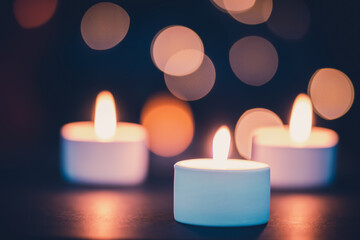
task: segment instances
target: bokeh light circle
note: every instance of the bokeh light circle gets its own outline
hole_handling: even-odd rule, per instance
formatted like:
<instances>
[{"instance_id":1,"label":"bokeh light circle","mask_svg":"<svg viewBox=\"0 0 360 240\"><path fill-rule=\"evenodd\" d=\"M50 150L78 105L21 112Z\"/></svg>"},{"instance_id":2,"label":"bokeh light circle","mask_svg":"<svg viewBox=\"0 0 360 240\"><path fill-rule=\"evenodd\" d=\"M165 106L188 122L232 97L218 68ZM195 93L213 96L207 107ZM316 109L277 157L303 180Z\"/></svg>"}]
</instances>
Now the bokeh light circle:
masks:
<instances>
[{"instance_id":1,"label":"bokeh light circle","mask_svg":"<svg viewBox=\"0 0 360 240\"><path fill-rule=\"evenodd\" d=\"M266 23L269 29L275 34L282 38L292 40L296 40L302 38L307 32L309 28L310 24L310 14L308 8L303 0L278 0L275 5L272 14L270 18Z\"/></svg>"},{"instance_id":2,"label":"bokeh light circle","mask_svg":"<svg viewBox=\"0 0 360 240\"><path fill-rule=\"evenodd\" d=\"M351 107L353 103L354 99L354 88L352 83L348 76L344 73L336 69L328 68L324 68L316 71L311 78L308 87L308 94L312 101L314 108L315 112L323 118L330 120L338 118L344 115Z\"/></svg>"},{"instance_id":3,"label":"bokeh light circle","mask_svg":"<svg viewBox=\"0 0 360 240\"><path fill-rule=\"evenodd\" d=\"M274 46L267 40L261 37L257 36L249 36L243 38L239 40L232 46L230 50L229 59L232 70L237 77L243 82L249 85L256 86L260 86L266 83L272 79L276 72L278 67L278 55L276 50Z\"/></svg>"},{"instance_id":4,"label":"bokeh light circle","mask_svg":"<svg viewBox=\"0 0 360 240\"><path fill-rule=\"evenodd\" d=\"M169 75L178 76L182 76L187 75L197 70L200 66L204 57L204 48L201 38L192 30L183 26L176 25L167 27L159 31L154 38L151 45L151 56L154 63L158 69Z\"/></svg>"},{"instance_id":5,"label":"bokeh light circle","mask_svg":"<svg viewBox=\"0 0 360 240\"><path fill-rule=\"evenodd\" d=\"M256 0L215 0L211 0L212 2L222 9L228 11L241 12L246 10L254 6Z\"/></svg>"},{"instance_id":6,"label":"bokeh light circle","mask_svg":"<svg viewBox=\"0 0 360 240\"><path fill-rule=\"evenodd\" d=\"M149 99L144 106L141 115L141 123L147 130L149 137L149 147L151 151L160 156L168 157L177 155L184 151L190 144L193 138L194 132L194 124L193 115L189 105L168 94L157 94Z\"/></svg>"},{"instance_id":7,"label":"bokeh light circle","mask_svg":"<svg viewBox=\"0 0 360 240\"><path fill-rule=\"evenodd\" d=\"M271 111L267 109L261 108L255 108L246 111L239 119L236 125L234 134L235 142L238 151L240 155L247 159L251 159L252 141L254 131L260 128L265 127L275 126L280 127L284 125L278 115Z\"/></svg>"},{"instance_id":8,"label":"bokeh light circle","mask_svg":"<svg viewBox=\"0 0 360 240\"><path fill-rule=\"evenodd\" d=\"M109 49L115 46L123 40L127 33L129 28L130 22L129 16L125 10L121 7L113 3L107 2L103 2L96 4L89 8L84 15L81 22L81 33L84 40L87 45L91 48L95 50L104 50Z\"/></svg>"},{"instance_id":9,"label":"bokeh light circle","mask_svg":"<svg viewBox=\"0 0 360 240\"><path fill-rule=\"evenodd\" d=\"M56 0L14 0L14 14L15 18L19 25L26 29L35 28L44 25L54 14L57 7L58 1Z\"/></svg>"},{"instance_id":10,"label":"bokeh light circle","mask_svg":"<svg viewBox=\"0 0 360 240\"><path fill-rule=\"evenodd\" d=\"M236 20L242 23L250 25L254 25L263 23L267 21L272 13L273 7L273 0L256 0L254 5L250 8L246 10L241 12L233 11L229 10L228 13Z\"/></svg>"},{"instance_id":11,"label":"bokeh light circle","mask_svg":"<svg viewBox=\"0 0 360 240\"><path fill-rule=\"evenodd\" d=\"M216 77L216 73L215 68L212 62L208 56L204 55L203 61L199 68L194 72L188 75L182 76L175 76L169 75L165 73L164 76L165 82L169 90L172 94L180 99L187 101L192 101L200 99L207 95L210 92L214 85Z\"/></svg>"}]
</instances>

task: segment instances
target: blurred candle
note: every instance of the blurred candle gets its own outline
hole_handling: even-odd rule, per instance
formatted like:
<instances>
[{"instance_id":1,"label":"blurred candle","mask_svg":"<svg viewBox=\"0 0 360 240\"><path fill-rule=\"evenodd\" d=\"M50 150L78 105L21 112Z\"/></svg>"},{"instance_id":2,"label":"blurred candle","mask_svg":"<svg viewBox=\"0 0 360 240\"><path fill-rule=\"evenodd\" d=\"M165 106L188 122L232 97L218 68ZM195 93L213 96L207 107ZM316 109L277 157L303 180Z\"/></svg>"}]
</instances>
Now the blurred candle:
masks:
<instances>
[{"instance_id":1,"label":"blurred candle","mask_svg":"<svg viewBox=\"0 0 360 240\"><path fill-rule=\"evenodd\" d=\"M329 185L333 179L335 174L338 135L333 130L317 127L312 127L312 106L311 101L306 94L300 94L295 100L291 116L289 127L268 127L259 129L254 133L252 152L252 159L258 161L269 164L271 169L271 186L275 188L285 188L289 189L302 188L314 188Z\"/></svg>"},{"instance_id":2,"label":"blurred candle","mask_svg":"<svg viewBox=\"0 0 360 240\"><path fill-rule=\"evenodd\" d=\"M111 93L107 91L103 91L96 97L95 118L94 122L75 122L64 125L61 130L62 146L62 169L64 177L71 182L102 185L135 185L143 182L147 174L148 166L147 133L141 125L132 123L121 122L117 122L114 98Z\"/></svg>"},{"instance_id":3,"label":"blurred candle","mask_svg":"<svg viewBox=\"0 0 360 240\"><path fill-rule=\"evenodd\" d=\"M268 223L269 216L270 194L270 170L268 165L259 162L235 159L228 159L229 148L231 139L229 129L223 125L215 135L213 142L213 159L194 159L177 162L174 167L175 172L174 187L174 217L176 221L183 223L204 226L216 226L220 227L239 226L250 226Z\"/></svg>"}]
</instances>

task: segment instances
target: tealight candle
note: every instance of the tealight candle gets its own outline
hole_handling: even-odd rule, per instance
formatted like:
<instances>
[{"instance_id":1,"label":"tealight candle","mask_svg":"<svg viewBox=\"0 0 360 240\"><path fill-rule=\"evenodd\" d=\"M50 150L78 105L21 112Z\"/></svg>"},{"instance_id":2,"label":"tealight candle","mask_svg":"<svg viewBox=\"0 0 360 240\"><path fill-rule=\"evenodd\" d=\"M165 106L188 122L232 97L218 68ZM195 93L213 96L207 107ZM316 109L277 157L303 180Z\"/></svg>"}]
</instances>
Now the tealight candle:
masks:
<instances>
[{"instance_id":1,"label":"tealight candle","mask_svg":"<svg viewBox=\"0 0 360 240\"><path fill-rule=\"evenodd\" d=\"M213 159L194 159L177 162L174 166L175 173L174 182L174 217L176 221L188 224L204 226L230 227L259 225L268 222L269 216L270 194L270 169L268 165L263 163L252 161L233 159L227 159L230 145L230 133L228 128L224 126L216 132L213 142Z\"/></svg>"},{"instance_id":2,"label":"tealight candle","mask_svg":"<svg viewBox=\"0 0 360 240\"><path fill-rule=\"evenodd\" d=\"M104 91L98 95L96 100L95 117L94 122L75 122L64 125L61 130L62 146L62 169L64 177L71 182L90 184L109 185L135 185L141 183L146 177L148 165L147 134L145 128L138 124L121 122L117 122L114 98L110 92Z\"/></svg>"},{"instance_id":3,"label":"tealight candle","mask_svg":"<svg viewBox=\"0 0 360 240\"><path fill-rule=\"evenodd\" d=\"M283 128L277 127L269 127L258 129L255 133L253 138L252 155L253 160L269 164L271 168L271 186L275 188L284 188L288 189L305 188L313 188L325 186L331 183L335 175L338 135L333 130L317 127L312 127L312 106L311 101L306 94L300 94L296 99L294 103L290 121L290 125Z\"/></svg>"}]
</instances>

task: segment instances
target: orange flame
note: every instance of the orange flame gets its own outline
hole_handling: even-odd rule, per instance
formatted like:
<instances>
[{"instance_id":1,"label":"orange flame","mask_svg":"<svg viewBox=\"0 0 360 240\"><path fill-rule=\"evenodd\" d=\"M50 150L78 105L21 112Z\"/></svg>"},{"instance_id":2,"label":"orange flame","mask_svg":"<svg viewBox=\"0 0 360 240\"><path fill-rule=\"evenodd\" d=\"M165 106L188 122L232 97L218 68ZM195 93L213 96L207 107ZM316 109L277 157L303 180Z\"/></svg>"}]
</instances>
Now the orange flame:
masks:
<instances>
[{"instance_id":1,"label":"orange flame","mask_svg":"<svg viewBox=\"0 0 360 240\"><path fill-rule=\"evenodd\" d=\"M226 168L226 162L228 158L229 151L231 139L230 132L227 126L226 127L225 125L220 127L218 131L216 133L213 140L213 158L214 168Z\"/></svg>"},{"instance_id":2,"label":"orange flame","mask_svg":"<svg viewBox=\"0 0 360 240\"><path fill-rule=\"evenodd\" d=\"M116 115L115 102L113 96L110 92L106 91L101 91L98 95L96 99L95 114L94 127L95 133L98 138L102 140L107 140L111 138L115 135L117 122Z\"/></svg>"},{"instance_id":3,"label":"orange flame","mask_svg":"<svg viewBox=\"0 0 360 240\"><path fill-rule=\"evenodd\" d=\"M302 143L306 141L309 137L311 132L312 124L312 104L310 98L305 94L299 94L295 100L294 102L289 126L290 136L292 140L298 143Z\"/></svg>"}]
</instances>

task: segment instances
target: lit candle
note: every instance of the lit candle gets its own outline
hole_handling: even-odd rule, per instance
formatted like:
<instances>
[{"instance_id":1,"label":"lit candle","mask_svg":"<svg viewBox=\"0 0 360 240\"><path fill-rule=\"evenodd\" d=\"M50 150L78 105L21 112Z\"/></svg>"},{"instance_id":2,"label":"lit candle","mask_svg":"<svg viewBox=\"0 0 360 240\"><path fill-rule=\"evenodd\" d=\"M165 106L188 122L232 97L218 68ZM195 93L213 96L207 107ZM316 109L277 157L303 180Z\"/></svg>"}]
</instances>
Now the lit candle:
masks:
<instances>
[{"instance_id":1,"label":"lit candle","mask_svg":"<svg viewBox=\"0 0 360 240\"><path fill-rule=\"evenodd\" d=\"M110 92L104 91L97 95L94 122L75 122L64 125L61 130L62 146L62 169L64 177L70 182L105 185L135 185L143 182L147 174L148 164L147 135L146 131L141 125L132 123L121 122L117 122L114 98Z\"/></svg>"},{"instance_id":2,"label":"lit candle","mask_svg":"<svg viewBox=\"0 0 360 240\"><path fill-rule=\"evenodd\" d=\"M305 94L300 94L295 100L292 112L289 126L283 128L279 127L267 127L256 130L253 140L252 153L252 159L269 164L271 168L271 186L277 188L286 188L290 189L299 188L313 188L325 186L331 183L334 177L335 172L338 135L333 130L317 127L312 127L312 105L309 97Z\"/></svg>"},{"instance_id":3,"label":"lit candle","mask_svg":"<svg viewBox=\"0 0 360 240\"><path fill-rule=\"evenodd\" d=\"M230 133L228 127L224 126L216 132L213 142L213 159L194 159L177 162L174 167L175 172L174 183L174 217L176 221L183 223L204 226L250 226L268 223L269 215L270 193L270 169L268 165L259 162L235 159L227 159L230 145Z\"/></svg>"}]
</instances>

